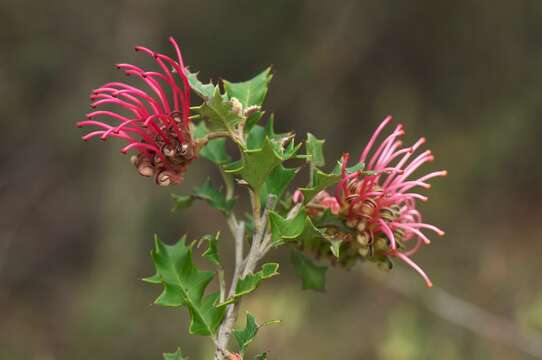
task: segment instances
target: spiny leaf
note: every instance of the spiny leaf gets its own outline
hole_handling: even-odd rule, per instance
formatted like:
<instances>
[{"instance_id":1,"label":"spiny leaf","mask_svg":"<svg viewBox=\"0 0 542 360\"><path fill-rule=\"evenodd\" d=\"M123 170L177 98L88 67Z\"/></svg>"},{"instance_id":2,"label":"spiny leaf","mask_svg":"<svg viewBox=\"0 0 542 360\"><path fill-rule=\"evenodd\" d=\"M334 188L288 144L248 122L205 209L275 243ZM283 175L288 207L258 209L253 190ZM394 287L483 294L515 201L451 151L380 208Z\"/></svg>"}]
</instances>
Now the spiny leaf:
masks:
<instances>
[{"instance_id":1,"label":"spiny leaf","mask_svg":"<svg viewBox=\"0 0 542 360\"><path fill-rule=\"evenodd\" d=\"M279 275L278 271L279 265L278 263L267 263L262 266L261 270L253 274L250 273L243 278L238 281L234 297L237 298L241 296L245 295L257 289L260 284L262 280L268 279L277 275Z\"/></svg>"},{"instance_id":2,"label":"spiny leaf","mask_svg":"<svg viewBox=\"0 0 542 360\"><path fill-rule=\"evenodd\" d=\"M175 207L171 210L174 211L185 208L190 207L192 204L194 199L192 196L188 195L183 195L171 194L171 195L175 202Z\"/></svg>"},{"instance_id":3,"label":"spiny leaf","mask_svg":"<svg viewBox=\"0 0 542 360\"><path fill-rule=\"evenodd\" d=\"M217 139L209 140L205 146L200 150L199 154L205 158L218 165L222 165L230 162L231 158L226 150L226 138L219 138ZM199 139L205 137L209 132L204 122L202 121L197 124L194 128L193 135L195 139Z\"/></svg>"},{"instance_id":4,"label":"spiny leaf","mask_svg":"<svg viewBox=\"0 0 542 360\"><path fill-rule=\"evenodd\" d=\"M307 160L312 163L316 167L321 167L325 165L325 160L323 151L323 147L325 140L318 139L310 133L307 134L306 146Z\"/></svg>"},{"instance_id":5,"label":"spiny leaf","mask_svg":"<svg viewBox=\"0 0 542 360\"><path fill-rule=\"evenodd\" d=\"M269 212L272 234L272 242L275 247L281 244L285 241L296 241L305 248L315 250L320 248L322 241L329 241L324 232L315 227L310 217L307 216L304 210L301 210L296 216L291 219L284 218L275 212L271 211Z\"/></svg>"},{"instance_id":6,"label":"spiny leaf","mask_svg":"<svg viewBox=\"0 0 542 360\"><path fill-rule=\"evenodd\" d=\"M211 206L217 210L227 215L229 214L235 202L235 199L227 199L222 191L213 187L209 178L200 186L195 188L194 187L192 196L195 198L204 200Z\"/></svg>"},{"instance_id":7,"label":"spiny leaf","mask_svg":"<svg viewBox=\"0 0 542 360\"><path fill-rule=\"evenodd\" d=\"M343 242L342 240L332 239L328 241L330 241L330 249L333 255L338 259L340 256L340 249Z\"/></svg>"},{"instance_id":8,"label":"spiny leaf","mask_svg":"<svg viewBox=\"0 0 542 360\"><path fill-rule=\"evenodd\" d=\"M243 155L242 161L237 169L226 168L225 171L234 174L240 175L251 187L255 192L259 192L262 186L273 169L284 161L280 154L275 149L275 147L266 136L262 148L251 150L247 149L243 151Z\"/></svg>"},{"instance_id":9,"label":"spiny leaf","mask_svg":"<svg viewBox=\"0 0 542 360\"><path fill-rule=\"evenodd\" d=\"M234 97L238 99L243 106L245 108L256 105L260 107L263 103L268 90L268 85L273 76L270 74L271 68L268 68L250 80L243 82L234 83L227 81L223 81L225 91L230 99Z\"/></svg>"},{"instance_id":10,"label":"spiny leaf","mask_svg":"<svg viewBox=\"0 0 542 360\"><path fill-rule=\"evenodd\" d=\"M163 360L188 360L188 357L185 357L182 353L180 348L179 347L175 353L164 353L163 356Z\"/></svg>"},{"instance_id":11,"label":"spiny leaf","mask_svg":"<svg viewBox=\"0 0 542 360\"><path fill-rule=\"evenodd\" d=\"M233 334L240 348L242 355L244 355L245 350L248 345L253 341L257 334L258 330L258 326L256 322L255 317L251 314L247 312L246 317L246 325L244 330L233 330Z\"/></svg>"},{"instance_id":12,"label":"spiny leaf","mask_svg":"<svg viewBox=\"0 0 542 360\"><path fill-rule=\"evenodd\" d=\"M322 171L317 168L313 175L313 180L312 186L298 189L303 193L304 197L304 202L307 203L311 200L321 191L339 182L342 177L338 174L329 174Z\"/></svg>"},{"instance_id":13,"label":"spiny leaf","mask_svg":"<svg viewBox=\"0 0 542 360\"><path fill-rule=\"evenodd\" d=\"M256 111L254 112L248 116L245 125L245 131L250 131L261 119L265 113L265 111Z\"/></svg>"},{"instance_id":14,"label":"spiny leaf","mask_svg":"<svg viewBox=\"0 0 542 360\"><path fill-rule=\"evenodd\" d=\"M260 194L261 199L264 204L266 200L270 194L274 194L278 199L280 199L288 187L290 183L294 178L298 172L300 168L286 168L281 164L274 169L270 174L262 187Z\"/></svg>"},{"instance_id":15,"label":"spiny leaf","mask_svg":"<svg viewBox=\"0 0 542 360\"><path fill-rule=\"evenodd\" d=\"M216 86L211 96L200 106L196 108L196 112L200 114L202 118L207 121L207 125L210 131L222 131L224 130L233 133L237 125L244 120L240 115L233 112L233 107L230 101L226 99L220 94L220 90L218 86Z\"/></svg>"},{"instance_id":16,"label":"spiny leaf","mask_svg":"<svg viewBox=\"0 0 542 360\"><path fill-rule=\"evenodd\" d=\"M308 258L298 251L291 251L291 261L294 266L296 274L302 279L303 286L302 284L303 289L310 289L318 291L325 291L325 275L327 270L327 266L320 266L316 265Z\"/></svg>"},{"instance_id":17,"label":"spiny leaf","mask_svg":"<svg viewBox=\"0 0 542 360\"><path fill-rule=\"evenodd\" d=\"M202 256L218 266L222 266L218 252L218 239L220 235L220 232L217 232L216 235L209 235L209 234L204 236L199 240L198 245L207 240L208 247L202 255Z\"/></svg>"},{"instance_id":18,"label":"spiny leaf","mask_svg":"<svg viewBox=\"0 0 542 360\"><path fill-rule=\"evenodd\" d=\"M189 84L192 90L205 100L209 99L213 94L215 86L211 82L207 84L202 83L197 77L199 73L192 73L185 68L185 74L188 78Z\"/></svg>"},{"instance_id":19,"label":"spiny leaf","mask_svg":"<svg viewBox=\"0 0 542 360\"><path fill-rule=\"evenodd\" d=\"M163 288L163 292L155 301L157 305L178 307L187 306L191 319L189 329L190 334L209 336L214 335L225 314L225 307L219 307L215 306L219 298L219 293L213 293L204 298L204 291L214 276L214 272L202 271L198 270L193 264L191 247L186 245L186 236L174 245L166 245L155 235L155 247L151 253L157 274L150 279L160 278Z\"/></svg>"},{"instance_id":20,"label":"spiny leaf","mask_svg":"<svg viewBox=\"0 0 542 360\"><path fill-rule=\"evenodd\" d=\"M233 334L240 348L241 355L245 356L245 352L248 345L253 341L261 327L267 326L279 323L281 321L268 321L260 325L258 325L254 316L247 311L246 318L246 322L245 329L241 330L234 330ZM266 357L260 358L265 359Z\"/></svg>"}]
</instances>

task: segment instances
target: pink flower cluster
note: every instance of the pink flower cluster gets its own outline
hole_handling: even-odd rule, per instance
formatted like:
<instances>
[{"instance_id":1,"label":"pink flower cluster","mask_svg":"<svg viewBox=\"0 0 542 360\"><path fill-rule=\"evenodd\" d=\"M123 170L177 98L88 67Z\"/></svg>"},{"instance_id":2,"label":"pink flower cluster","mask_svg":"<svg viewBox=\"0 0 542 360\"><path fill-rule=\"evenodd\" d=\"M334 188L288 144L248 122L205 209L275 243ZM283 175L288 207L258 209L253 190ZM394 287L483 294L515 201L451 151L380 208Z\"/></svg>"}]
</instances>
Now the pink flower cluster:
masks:
<instances>
[{"instance_id":1,"label":"pink flower cluster","mask_svg":"<svg viewBox=\"0 0 542 360\"><path fill-rule=\"evenodd\" d=\"M157 184L164 186L180 183L187 166L196 156L195 146L191 136L189 116L190 110L190 90L180 49L176 41L170 37L169 41L176 51L177 59L158 53L144 47L139 46L134 49L153 58L161 71L147 71L131 64L118 64L117 68L123 70L127 76L133 75L145 86L137 87L121 82L110 82L93 91L90 97L92 109L101 108L86 115L87 119L78 123L79 128L90 126L98 128L82 137L85 141L97 137L104 141L110 138L119 138L129 143L120 150L125 153L133 149L138 153L130 158L142 176L153 177Z\"/></svg>"},{"instance_id":2,"label":"pink flower cluster","mask_svg":"<svg viewBox=\"0 0 542 360\"><path fill-rule=\"evenodd\" d=\"M428 287L432 286L431 281L422 269L409 258L422 246L430 243L429 239L421 230L430 230L441 236L445 233L435 226L423 222L422 217L416 206L418 201L426 201L427 197L414 191L415 187L427 189L432 186L427 182L432 178L446 175L447 171L436 171L411 180L412 174L422 165L433 160L432 152L427 150L414 157L415 152L426 142L422 137L410 147L403 147L400 138L404 133L403 127L400 123L379 145L375 145L384 128L391 123L392 117L387 117L374 132L358 161L366 166L362 170L349 174L347 170L348 154L343 155L342 168L342 179L337 185L334 196L324 193L319 194L316 200L318 204L343 217L346 224L357 232L356 240L359 244L361 256L374 255L375 251L381 255L397 257L417 271L424 279Z\"/></svg>"}]
</instances>

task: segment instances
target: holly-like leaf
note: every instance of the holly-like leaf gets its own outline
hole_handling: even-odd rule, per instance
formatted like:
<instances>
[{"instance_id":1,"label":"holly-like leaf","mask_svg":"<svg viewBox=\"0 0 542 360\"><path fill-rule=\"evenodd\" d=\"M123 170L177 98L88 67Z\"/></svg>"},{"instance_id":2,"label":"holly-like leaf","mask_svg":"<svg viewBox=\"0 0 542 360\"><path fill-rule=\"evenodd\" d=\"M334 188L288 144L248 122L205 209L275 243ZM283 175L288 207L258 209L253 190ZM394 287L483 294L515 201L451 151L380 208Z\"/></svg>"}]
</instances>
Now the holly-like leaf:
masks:
<instances>
[{"instance_id":1,"label":"holly-like leaf","mask_svg":"<svg viewBox=\"0 0 542 360\"><path fill-rule=\"evenodd\" d=\"M234 330L233 334L239 346L241 355L245 356L246 349L249 344L254 340L260 328L266 326L272 325L281 322L279 321L269 321L259 325L256 321L255 317L247 311L246 318L246 322L245 329L241 330ZM255 358L260 359L266 359L268 356L262 357L257 357L264 354L260 354Z\"/></svg>"},{"instance_id":2,"label":"holly-like leaf","mask_svg":"<svg viewBox=\"0 0 542 360\"><path fill-rule=\"evenodd\" d=\"M364 169L365 165L363 162L359 162L350 167L347 167L346 172L347 176L357 171L361 171ZM337 163L337 164L333 170L332 173L336 175L341 175L342 163L343 159L340 159Z\"/></svg>"},{"instance_id":3,"label":"holly-like leaf","mask_svg":"<svg viewBox=\"0 0 542 360\"><path fill-rule=\"evenodd\" d=\"M340 181L341 177L339 174L329 174L322 171L317 168L313 175L312 186L298 189L303 193L304 198L304 202L307 203L311 200L320 192L333 185L334 185Z\"/></svg>"},{"instance_id":4,"label":"holly-like leaf","mask_svg":"<svg viewBox=\"0 0 542 360\"><path fill-rule=\"evenodd\" d=\"M343 242L342 240L335 239L331 239L330 242L330 249L333 255L338 259L340 256L340 249Z\"/></svg>"},{"instance_id":5,"label":"holly-like leaf","mask_svg":"<svg viewBox=\"0 0 542 360\"><path fill-rule=\"evenodd\" d=\"M198 94L199 96L205 100L207 100L212 97L215 87L211 82L207 84L202 83L197 77L199 73L192 73L185 68L185 74L187 77L190 86L192 90Z\"/></svg>"},{"instance_id":6,"label":"holly-like leaf","mask_svg":"<svg viewBox=\"0 0 542 360\"><path fill-rule=\"evenodd\" d=\"M172 210L173 211L189 207L192 205L194 199L192 196L188 195L183 195L171 194L171 195L175 202L175 205Z\"/></svg>"},{"instance_id":7,"label":"holly-like leaf","mask_svg":"<svg viewBox=\"0 0 542 360\"><path fill-rule=\"evenodd\" d=\"M332 213L329 209L325 209L320 216L312 217L313 222L316 227L321 228L333 228L341 232L346 233L350 233L356 235L353 229L345 225L343 218L339 217L339 216Z\"/></svg>"},{"instance_id":8,"label":"holly-like leaf","mask_svg":"<svg viewBox=\"0 0 542 360\"><path fill-rule=\"evenodd\" d=\"M217 139L213 139L208 141L206 145L200 150L199 154L205 158L218 165L222 165L230 162L231 158L226 150L226 138L219 138ZM199 139L205 137L209 132L204 122L202 121L197 124L194 128L193 135L195 139Z\"/></svg>"},{"instance_id":9,"label":"holly-like leaf","mask_svg":"<svg viewBox=\"0 0 542 360\"><path fill-rule=\"evenodd\" d=\"M262 266L261 270L255 273L250 273L243 278L239 279L237 284L235 293L233 298L238 298L254 291L260 285L261 281L279 275L278 271L279 265L278 263L267 263Z\"/></svg>"},{"instance_id":10,"label":"holly-like leaf","mask_svg":"<svg viewBox=\"0 0 542 360\"><path fill-rule=\"evenodd\" d=\"M161 295L155 300L155 304L174 307L187 306L191 319L188 331L192 334L207 336L214 335L224 316L225 312L225 306L216 307L220 295L216 292L204 297L204 291L214 276L214 272L201 271L196 268L192 260L192 247L186 245L186 238L184 237L174 245L166 245L155 235L155 246L151 254L156 270L156 275L149 279L159 278L164 289Z\"/></svg>"},{"instance_id":11,"label":"holly-like leaf","mask_svg":"<svg viewBox=\"0 0 542 360\"><path fill-rule=\"evenodd\" d=\"M309 218L303 210L294 217L290 219L284 218L277 213L272 211L269 212L272 234L272 242L275 247L286 241L295 241L307 249L317 250L321 247L322 241L329 242L329 240L323 231L315 227L310 217Z\"/></svg>"},{"instance_id":12,"label":"holly-like leaf","mask_svg":"<svg viewBox=\"0 0 542 360\"><path fill-rule=\"evenodd\" d=\"M208 243L208 247L202 255L202 256L216 265L221 266L220 258L218 252L218 239L220 235L220 232L217 232L216 235L205 235L199 240L198 245L205 241Z\"/></svg>"},{"instance_id":13,"label":"holly-like leaf","mask_svg":"<svg viewBox=\"0 0 542 360\"><path fill-rule=\"evenodd\" d=\"M234 83L227 81L223 81L225 91L230 99L234 97L238 99L245 109L251 106L261 106L265 99L268 89L268 85L272 77L270 72L272 68L268 68L250 80L243 82Z\"/></svg>"},{"instance_id":14,"label":"holly-like leaf","mask_svg":"<svg viewBox=\"0 0 542 360\"><path fill-rule=\"evenodd\" d=\"M192 197L206 201L210 206L223 213L228 216L235 202L235 199L227 199L222 191L213 187L209 178L208 178L203 185L200 186L193 189Z\"/></svg>"},{"instance_id":15,"label":"holly-like leaf","mask_svg":"<svg viewBox=\"0 0 542 360\"><path fill-rule=\"evenodd\" d=\"M244 330L233 330L233 334L240 348L242 356L244 354L245 350L248 345L253 341L257 334L259 328L253 315L247 312L246 317L246 325Z\"/></svg>"},{"instance_id":16,"label":"holly-like leaf","mask_svg":"<svg viewBox=\"0 0 542 360\"><path fill-rule=\"evenodd\" d=\"M265 113L265 111L255 111L248 116L245 125L245 129L247 132L251 130L261 119Z\"/></svg>"},{"instance_id":17,"label":"holly-like leaf","mask_svg":"<svg viewBox=\"0 0 542 360\"><path fill-rule=\"evenodd\" d=\"M297 215L290 219L284 218L280 215L273 211L269 211L269 220L271 225L272 237L272 243L276 246L280 245L285 241L293 240L300 236L305 226L305 221L306 215L304 211L300 211Z\"/></svg>"},{"instance_id":18,"label":"holly-like leaf","mask_svg":"<svg viewBox=\"0 0 542 360\"><path fill-rule=\"evenodd\" d=\"M327 266L320 266L315 264L308 258L298 251L291 251L291 261L294 266L296 274L302 279L302 289L310 289L318 291L325 291L325 275L327 270Z\"/></svg>"},{"instance_id":19,"label":"holly-like leaf","mask_svg":"<svg viewBox=\"0 0 542 360\"><path fill-rule=\"evenodd\" d=\"M241 116L233 111L233 107L231 102L223 97L218 86L214 88L213 94L200 106L194 110L205 120L210 131L228 131L233 134L237 125L244 120Z\"/></svg>"},{"instance_id":20,"label":"holly-like leaf","mask_svg":"<svg viewBox=\"0 0 542 360\"><path fill-rule=\"evenodd\" d=\"M175 353L164 353L163 356L163 360L188 360L188 357L185 357L182 353L180 348L179 347Z\"/></svg>"},{"instance_id":21,"label":"holly-like leaf","mask_svg":"<svg viewBox=\"0 0 542 360\"><path fill-rule=\"evenodd\" d=\"M310 133L307 134L306 146L307 160L311 163L316 167L321 167L325 165L325 160L323 150L323 146L326 140L318 139Z\"/></svg>"},{"instance_id":22,"label":"holly-like leaf","mask_svg":"<svg viewBox=\"0 0 542 360\"><path fill-rule=\"evenodd\" d=\"M254 191L258 193L272 170L285 160L276 150L270 139L266 137L263 142L262 148L253 150L247 149L243 151L242 160L240 163L236 163L239 167L233 169L229 165L225 170L226 172L238 175L248 183Z\"/></svg>"},{"instance_id":23,"label":"holly-like leaf","mask_svg":"<svg viewBox=\"0 0 542 360\"><path fill-rule=\"evenodd\" d=\"M271 194L275 195L278 199L280 199L288 187L290 183L294 178L298 172L300 168L286 168L281 164L274 169L270 174L262 187L260 193L261 199L264 204L269 195Z\"/></svg>"}]
</instances>

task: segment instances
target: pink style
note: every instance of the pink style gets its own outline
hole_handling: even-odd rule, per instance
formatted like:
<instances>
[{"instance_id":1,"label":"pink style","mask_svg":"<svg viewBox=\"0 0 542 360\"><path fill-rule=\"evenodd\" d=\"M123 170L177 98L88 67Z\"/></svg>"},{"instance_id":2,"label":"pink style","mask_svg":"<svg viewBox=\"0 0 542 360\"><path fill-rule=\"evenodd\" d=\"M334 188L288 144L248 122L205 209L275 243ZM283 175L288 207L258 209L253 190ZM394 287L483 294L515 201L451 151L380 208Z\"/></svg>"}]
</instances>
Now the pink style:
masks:
<instances>
[{"instance_id":1,"label":"pink style","mask_svg":"<svg viewBox=\"0 0 542 360\"><path fill-rule=\"evenodd\" d=\"M433 160L432 152L427 150L414 157L415 153L426 140L421 138L409 147L402 147L401 137L404 133L403 127L400 123L378 146L377 141L383 131L392 121L391 115L381 123L373 134L358 161L365 164L363 170L348 174L347 165L349 154L344 154L342 164L342 179L336 187L335 196L328 196L320 200L320 204L335 213L340 213L345 219L346 224L358 231L358 243L374 244L383 239L387 240L375 248L383 255L397 257L409 265L422 276L429 288L433 285L426 273L409 257L419 250L421 246L429 244L430 240L421 230L431 230L441 237L445 233L435 226L423 222L422 217L416 206L417 201L427 201L427 197L413 191L416 187L428 189L432 186L427 181L435 177L448 175L446 171L436 171L415 179L410 179L411 175L424 164Z\"/></svg>"},{"instance_id":2,"label":"pink style","mask_svg":"<svg viewBox=\"0 0 542 360\"><path fill-rule=\"evenodd\" d=\"M104 141L111 137L125 140L129 143L121 149L122 154L134 149L138 153L130 158L142 176L153 177L157 184L164 186L181 183L187 166L196 156L190 129L190 90L180 49L176 41L170 36L169 41L176 51L177 60L141 46L135 46L135 50L152 57L161 71L147 71L136 66L128 64L118 64L117 68L123 71L128 76L132 75L141 81L142 87L137 87L121 82L110 82L93 91L91 95L91 109L101 108L86 115L87 120L77 123L78 127L91 126L97 128L81 138L85 141L97 137Z\"/></svg>"}]
</instances>

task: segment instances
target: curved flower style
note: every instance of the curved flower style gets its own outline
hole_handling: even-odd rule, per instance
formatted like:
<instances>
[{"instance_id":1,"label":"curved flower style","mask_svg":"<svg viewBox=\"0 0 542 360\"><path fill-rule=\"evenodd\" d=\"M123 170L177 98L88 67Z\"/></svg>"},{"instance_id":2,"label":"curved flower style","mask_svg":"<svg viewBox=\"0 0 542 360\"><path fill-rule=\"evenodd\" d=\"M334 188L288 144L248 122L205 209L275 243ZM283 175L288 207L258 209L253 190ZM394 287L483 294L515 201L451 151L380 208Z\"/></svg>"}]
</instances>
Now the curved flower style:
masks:
<instances>
[{"instance_id":1,"label":"curved flower style","mask_svg":"<svg viewBox=\"0 0 542 360\"><path fill-rule=\"evenodd\" d=\"M93 109L99 107L114 107L114 110L102 109L87 114L87 120L77 123L78 127L93 126L99 128L81 137L86 141L97 136L104 141L110 138L121 138L129 143L121 149L122 154L135 149L138 154L131 157L131 161L136 167L140 175L149 177L154 176L157 184L164 186L181 183L183 174L187 166L196 156L195 146L191 136L189 116L190 108L190 90L180 49L176 41L170 36L169 41L176 51L177 60L140 46L135 47L136 51L144 53L154 59L162 71L147 71L131 64L117 64L117 68L123 70L126 75L133 75L146 85L146 90L120 82L110 82L93 91L90 97ZM95 120L101 117L108 118L109 122Z\"/></svg>"},{"instance_id":2,"label":"curved flower style","mask_svg":"<svg viewBox=\"0 0 542 360\"><path fill-rule=\"evenodd\" d=\"M438 235L444 235L443 231L432 225L423 222L422 217L416 206L417 200L426 201L428 197L411 191L417 187L428 189L431 185L426 182L432 178L446 175L447 171L436 171L415 179L409 178L422 164L434 160L430 150L425 151L414 157L414 153L426 141L422 137L410 147L402 147L402 143L399 139L404 133L401 123L378 146L374 145L383 130L393 119L388 116L374 132L358 161L365 164L364 170L348 174L347 168L348 154L343 155L342 168L342 179L336 187L335 196L324 195L318 197L319 205L344 218L345 224L355 231L359 255L373 259L387 260L388 256L397 257L416 270L424 279L428 287L432 286L431 281L422 269L409 258L424 244L429 244L431 240L420 230L425 229L434 231ZM407 248L407 243L413 243Z\"/></svg>"}]
</instances>

